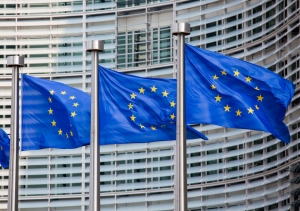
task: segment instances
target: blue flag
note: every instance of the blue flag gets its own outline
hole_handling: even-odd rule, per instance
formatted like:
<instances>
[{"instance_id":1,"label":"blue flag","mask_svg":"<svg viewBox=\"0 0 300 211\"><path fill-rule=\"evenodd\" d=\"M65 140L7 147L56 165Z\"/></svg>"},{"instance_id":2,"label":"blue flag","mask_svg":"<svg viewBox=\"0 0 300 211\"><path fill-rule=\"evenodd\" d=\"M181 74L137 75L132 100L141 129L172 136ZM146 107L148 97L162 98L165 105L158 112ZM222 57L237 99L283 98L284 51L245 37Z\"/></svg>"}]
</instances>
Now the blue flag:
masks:
<instances>
[{"instance_id":1,"label":"blue flag","mask_svg":"<svg viewBox=\"0 0 300 211\"><path fill-rule=\"evenodd\" d=\"M148 79L131 76L116 72L100 67L99 73L100 83L100 145L108 144L141 143L176 139L176 129L175 125L176 117L176 81L172 80ZM46 148L53 148L68 149L75 148L90 144L90 111L91 99L89 94L61 83L41 79L26 75L23 75L22 80L22 150L34 150ZM206 138L204 135L187 125L187 138ZM150 83L154 91L151 92Z\"/></svg>"},{"instance_id":2,"label":"blue flag","mask_svg":"<svg viewBox=\"0 0 300 211\"><path fill-rule=\"evenodd\" d=\"M99 66L99 89L101 90L100 99L100 120L101 144L126 143L142 143L163 140L176 140L176 80L172 79L166 79L144 78L139 77L116 72ZM207 139L204 135L187 125L187 138L191 139L200 138Z\"/></svg>"},{"instance_id":3,"label":"blue flag","mask_svg":"<svg viewBox=\"0 0 300 211\"><path fill-rule=\"evenodd\" d=\"M294 85L289 81L281 77L267 69L250 63L227 56L198 48L185 44L185 57L186 77L187 83L186 90L187 112L187 123L201 123L214 124L231 128L240 128L258 130L269 132L282 141L286 143L290 142L290 137L288 129L283 122L286 110L294 94Z\"/></svg>"},{"instance_id":4,"label":"blue flag","mask_svg":"<svg viewBox=\"0 0 300 211\"><path fill-rule=\"evenodd\" d=\"M22 77L22 150L34 150L46 148L59 148L63 149L76 148L90 143L90 96L84 92L61 83L41 79L23 74Z\"/></svg>"},{"instance_id":5,"label":"blue flag","mask_svg":"<svg viewBox=\"0 0 300 211\"><path fill-rule=\"evenodd\" d=\"M10 140L8 136L5 131L1 128L0 129L0 164L4 169L9 168L9 162L10 144Z\"/></svg>"}]
</instances>

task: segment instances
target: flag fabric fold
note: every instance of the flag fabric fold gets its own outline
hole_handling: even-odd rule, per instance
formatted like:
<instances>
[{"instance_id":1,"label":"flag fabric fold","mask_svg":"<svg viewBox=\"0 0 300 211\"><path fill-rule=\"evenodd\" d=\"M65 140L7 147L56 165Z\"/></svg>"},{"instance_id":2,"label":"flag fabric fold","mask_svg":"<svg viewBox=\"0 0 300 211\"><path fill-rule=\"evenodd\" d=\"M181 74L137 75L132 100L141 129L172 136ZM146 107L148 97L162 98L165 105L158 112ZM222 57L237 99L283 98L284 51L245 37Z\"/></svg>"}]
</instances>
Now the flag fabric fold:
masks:
<instances>
[{"instance_id":1,"label":"flag fabric fold","mask_svg":"<svg viewBox=\"0 0 300 211\"><path fill-rule=\"evenodd\" d=\"M265 68L231 57L194 47L187 44L185 46L185 61L186 79L187 123L201 123L214 124L231 128L238 128L258 130L269 132L282 141L288 143L290 139L289 131L283 120L285 116L286 110L294 94L294 84Z\"/></svg>"},{"instance_id":2,"label":"flag fabric fold","mask_svg":"<svg viewBox=\"0 0 300 211\"><path fill-rule=\"evenodd\" d=\"M100 99L100 120L101 144L122 143L142 143L163 140L176 140L176 80L170 79L144 78L121 73L99 66L99 89L101 90ZM187 125L187 139L193 139L198 138L207 139L204 135Z\"/></svg>"},{"instance_id":3,"label":"flag fabric fold","mask_svg":"<svg viewBox=\"0 0 300 211\"><path fill-rule=\"evenodd\" d=\"M10 145L10 139L5 131L1 128L0 129L0 165L4 168L6 169L9 168L9 163Z\"/></svg>"}]
</instances>

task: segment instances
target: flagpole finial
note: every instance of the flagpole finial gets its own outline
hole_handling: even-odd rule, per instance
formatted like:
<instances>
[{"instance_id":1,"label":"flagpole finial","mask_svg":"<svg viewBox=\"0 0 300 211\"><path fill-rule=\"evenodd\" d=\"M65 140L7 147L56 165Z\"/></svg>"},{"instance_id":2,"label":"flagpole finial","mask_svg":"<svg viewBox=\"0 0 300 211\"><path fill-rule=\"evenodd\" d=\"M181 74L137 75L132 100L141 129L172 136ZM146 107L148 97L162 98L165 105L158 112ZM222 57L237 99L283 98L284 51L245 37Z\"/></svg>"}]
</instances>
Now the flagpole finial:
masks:
<instances>
[{"instance_id":1,"label":"flagpole finial","mask_svg":"<svg viewBox=\"0 0 300 211\"><path fill-rule=\"evenodd\" d=\"M190 34L190 24L188 23L177 23L173 25L173 27L172 34L175 35L181 34L188 35Z\"/></svg>"},{"instance_id":2,"label":"flagpole finial","mask_svg":"<svg viewBox=\"0 0 300 211\"><path fill-rule=\"evenodd\" d=\"M91 41L86 41L86 51L90 52L94 51L103 52L104 50L104 42L101 40L89 40Z\"/></svg>"},{"instance_id":3,"label":"flagpole finial","mask_svg":"<svg viewBox=\"0 0 300 211\"><path fill-rule=\"evenodd\" d=\"M8 56L7 59L7 65L8 67L12 67L16 66L19 67L23 67L24 65L24 57L20 56Z\"/></svg>"}]
</instances>

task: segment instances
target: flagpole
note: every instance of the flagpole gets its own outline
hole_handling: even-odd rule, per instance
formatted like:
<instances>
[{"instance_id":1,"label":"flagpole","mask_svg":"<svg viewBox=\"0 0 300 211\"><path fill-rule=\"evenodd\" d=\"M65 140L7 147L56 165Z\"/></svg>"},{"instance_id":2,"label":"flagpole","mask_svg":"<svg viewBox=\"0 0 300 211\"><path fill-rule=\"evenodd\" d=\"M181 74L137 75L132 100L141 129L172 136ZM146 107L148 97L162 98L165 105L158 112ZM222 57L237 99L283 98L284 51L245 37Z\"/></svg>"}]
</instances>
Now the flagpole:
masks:
<instances>
[{"instance_id":1,"label":"flagpole","mask_svg":"<svg viewBox=\"0 0 300 211\"><path fill-rule=\"evenodd\" d=\"M24 66L24 57L20 56L8 56L7 59L7 66L12 68L12 85L11 108L11 117L10 140L10 150L9 167L8 200L8 211L18 211L18 205L19 173L19 68Z\"/></svg>"},{"instance_id":2,"label":"flagpole","mask_svg":"<svg viewBox=\"0 0 300 211\"><path fill-rule=\"evenodd\" d=\"M91 52L92 59L91 76L91 121L90 144L90 170L89 199L89 211L100 211L100 155L99 142L100 138L99 123L99 91L98 68L98 62L99 60L98 53L104 51L104 42L98 40L86 41L86 51Z\"/></svg>"},{"instance_id":3,"label":"flagpole","mask_svg":"<svg viewBox=\"0 0 300 211\"><path fill-rule=\"evenodd\" d=\"M185 42L185 35L190 34L190 24L186 23L176 23L173 28L172 35L177 35L177 48L178 46L177 55L177 107L176 138L176 155L175 178L175 211L187 211L187 180L186 157L186 126L185 103L185 64L184 60L185 54L184 50Z\"/></svg>"}]
</instances>

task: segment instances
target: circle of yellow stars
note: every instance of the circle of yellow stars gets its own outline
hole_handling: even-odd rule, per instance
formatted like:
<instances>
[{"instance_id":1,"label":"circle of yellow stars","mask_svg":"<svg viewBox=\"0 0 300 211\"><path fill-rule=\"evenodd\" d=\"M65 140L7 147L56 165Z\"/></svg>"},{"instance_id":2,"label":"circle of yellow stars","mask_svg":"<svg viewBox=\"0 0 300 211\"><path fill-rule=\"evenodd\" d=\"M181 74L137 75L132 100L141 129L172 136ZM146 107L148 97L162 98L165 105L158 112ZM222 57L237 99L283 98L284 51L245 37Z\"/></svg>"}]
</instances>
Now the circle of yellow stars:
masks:
<instances>
[{"instance_id":1,"label":"circle of yellow stars","mask_svg":"<svg viewBox=\"0 0 300 211\"><path fill-rule=\"evenodd\" d=\"M223 97L218 94L218 95L214 97L216 102L221 102ZM237 70L233 71L233 76L238 77L240 77L241 73L236 69ZM259 102L263 102L264 97L261 94L257 96L257 101ZM242 111L239 109L238 108L235 112L237 117L238 116L241 117L242 115ZM224 112L230 112L231 107L227 104L228 105L224 106ZM254 110L255 111L252 107L248 107L250 108L247 108L248 114L254 114ZM250 76L246 76L248 77L245 77L245 82L247 83L251 83L252 79ZM225 76L229 73L224 70L220 70L221 76ZM220 77L216 74L215 73L212 77L213 80L218 80L219 78ZM211 84L210 86L212 90L216 90L217 88L218 87L214 84ZM257 110L259 110L260 109L258 105L257 104L253 107ZM256 90L260 90L258 86L255 86L254 89Z\"/></svg>"},{"instance_id":2,"label":"circle of yellow stars","mask_svg":"<svg viewBox=\"0 0 300 211\"><path fill-rule=\"evenodd\" d=\"M55 92L53 89L49 91L50 95L48 98L49 104L53 103L53 97ZM69 134L71 136L73 136L73 133L71 129L68 134L68 132L65 133L66 139L67 138L69 138ZM62 136L64 133L64 132L60 127L58 131L57 131L59 136ZM53 127L57 127L57 122L54 120L52 120L51 125ZM49 115L53 115L54 114L54 110L50 107L50 109L48 111ZM75 118L73 117L77 116L77 115L75 111L74 111L70 113L70 117ZM79 103L78 102L74 102L72 106L77 108L79 105ZM68 98L71 100L75 100L77 98L73 95L72 95ZM65 95L68 93L65 91L61 91L60 94L64 96ZM70 126L72 126L71 124Z\"/></svg>"},{"instance_id":3,"label":"circle of yellow stars","mask_svg":"<svg viewBox=\"0 0 300 211\"><path fill-rule=\"evenodd\" d=\"M138 93L141 94L145 94L146 90L147 91L144 87L140 87L138 90ZM165 90L162 93L161 91L162 97L168 98L168 96L170 93ZM154 85L155 86L150 87L150 91L156 93L157 93L158 88ZM173 112L170 116L171 122L169 123L174 123L173 121L176 117L174 113ZM130 102L128 105L128 109L131 110L135 109L134 108L134 104ZM131 93L130 95L130 99L136 99L137 95L136 93ZM133 113L130 117L130 120L134 122L135 122L136 118L136 117ZM175 108L176 104L174 100L170 102L170 107L171 107ZM157 130L157 129L154 125L150 126L150 129L153 131ZM139 125L140 129L145 129L146 127L142 124L140 123ZM165 127L165 125L160 126L163 127Z\"/></svg>"}]
</instances>

